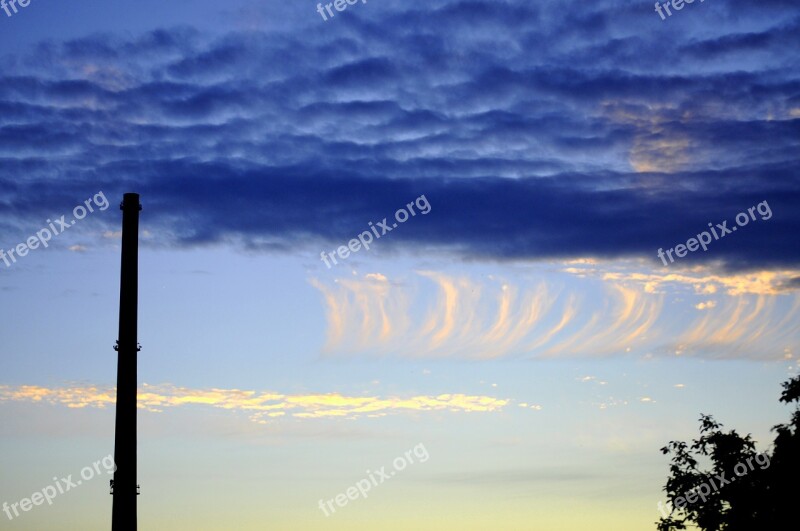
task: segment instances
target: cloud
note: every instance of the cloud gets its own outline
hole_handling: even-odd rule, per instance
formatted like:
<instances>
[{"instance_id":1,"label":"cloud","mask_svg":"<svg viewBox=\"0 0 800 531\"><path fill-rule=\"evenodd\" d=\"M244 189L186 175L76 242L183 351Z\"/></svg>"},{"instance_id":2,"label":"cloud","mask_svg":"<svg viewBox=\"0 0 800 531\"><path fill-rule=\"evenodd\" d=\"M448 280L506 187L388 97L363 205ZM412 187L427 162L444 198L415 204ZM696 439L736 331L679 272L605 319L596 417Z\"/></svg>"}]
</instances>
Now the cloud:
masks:
<instances>
[{"instance_id":1,"label":"cloud","mask_svg":"<svg viewBox=\"0 0 800 531\"><path fill-rule=\"evenodd\" d=\"M701 302L695 305L695 308L702 311L703 310L714 308L716 305L716 301L711 300L713 301L707 301Z\"/></svg>"},{"instance_id":2,"label":"cloud","mask_svg":"<svg viewBox=\"0 0 800 531\"><path fill-rule=\"evenodd\" d=\"M705 5L690 16L715 24L664 24L650 8L603 0L578 8L552 2L438 0L415 6L396 1L325 25L311 10L303 30L233 32L213 38L188 28L161 29L133 36L95 35L40 43L28 56L3 58L0 86L0 232L15 241L92 190L102 189L111 197L133 188L143 194L143 226L159 236L146 244L193 246L219 243L272 252L290 252L341 243L425 193L434 211L381 243L382 248L444 253L486 261L592 258L651 257L656 249L678 243L766 199L776 215L716 243L707 253L693 253L685 261L729 271L796 269L800 250L793 244L800 225L800 188L798 70L793 57L800 21L788 2ZM109 218L96 220L113 240L115 229Z\"/></svg>"},{"instance_id":3,"label":"cloud","mask_svg":"<svg viewBox=\"0 0 800 531\"><path fill-rule=\"evenodd\" d=\"M450 274L430 271L395 276L383 275L379 282L372 274L326 280L312 279L310 283L320 291L328 322L326 353L331 356L352 355L392 355L418 357L453 357L485 360L503 357L540 358L604 356L696 356L714 358L782 359L785 349L797 346L797 316L800 309L800 293L779 289L785 278L792 278L797 272L722 276L698 269L679 274L657 272L639 263L583 261L553 270L552 266L529 269L530 276L512 281L493 275ZM583 381L595 381L595 376L586 376Z\"/></svg>"},{"instance_id":4,"label":"cloud","mask_svg":"<svg viewBox=\"0 0 800 531\"><path fill-rule=\"evenodd\" d=\"M259 423L285 416L301 419L334 418L352 419L381 417L391 414L442 411L460 413L501 411L511 400L485 396L460 394L420 395L405 397L349 396L338 393L304 394L290 395L279 393L231 389L193 389L165 384L156 386L145 384L138 391L138 407L153 412L161 412L166 409L190 405L205 406L248 413L253 421ZM12 386L0 385L0 401L44 403L72 408L98 408L113 407L116 399L116 389L95 386L45 387L33 385Z\"/></svg>"},{"instance_id":5,"label":"cloud","mask_svg":"<svg viewBox=\"0 0 800 531\"><path fill-rule=\"evenodd\" d=\"M713 266L698 266L687 269L676 269L672 271L666 268L654 268L642 261L618 261L614 263L604 262L602 268L593 264L585 265L572 263L569 267L565 267L563 271L581 277L600 275L606 281L629 283L640 285L647 293L656 293L671 288L689 287L697 294L713 294L722 291L732 296L748 294L767 295L776 295L788 293L796 290L798 286L795 280L800 274L800 270L765 270L724 274L717 273Z\"/></svg>"}]
</instances>

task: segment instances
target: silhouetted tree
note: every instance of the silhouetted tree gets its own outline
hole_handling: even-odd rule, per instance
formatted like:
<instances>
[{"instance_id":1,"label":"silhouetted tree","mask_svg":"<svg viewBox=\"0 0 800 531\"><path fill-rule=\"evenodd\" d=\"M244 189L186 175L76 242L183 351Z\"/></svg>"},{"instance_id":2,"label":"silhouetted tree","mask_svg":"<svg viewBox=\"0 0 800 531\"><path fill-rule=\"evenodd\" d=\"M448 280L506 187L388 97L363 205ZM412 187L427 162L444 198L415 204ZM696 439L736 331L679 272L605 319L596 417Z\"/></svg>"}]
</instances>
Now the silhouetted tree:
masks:
<instances>
[{"instance_id":1,"label":"silhouetted tree","mask_svg":"<svg viewBox=\"0 0 800 531\"><path fill-rule=\"evenodd\" d=\"M796 529L797 519L795 505L800 479L800 377L795 377L782 384L784 389L779 401L786 403L796 403L790 422L771 428L776 434L771 453L757 453L751 435L741 436L735 430L724 432L721 425L707 414L700 417L700 437L689 444L679 441L672 441L660 451L664 454L671 454L670 475L664 488L668 500L666 505L658 504L663 516L657 521L658 531L683 530L689 526L706 531L742 531Z\"/></svg>"}]
</instances>

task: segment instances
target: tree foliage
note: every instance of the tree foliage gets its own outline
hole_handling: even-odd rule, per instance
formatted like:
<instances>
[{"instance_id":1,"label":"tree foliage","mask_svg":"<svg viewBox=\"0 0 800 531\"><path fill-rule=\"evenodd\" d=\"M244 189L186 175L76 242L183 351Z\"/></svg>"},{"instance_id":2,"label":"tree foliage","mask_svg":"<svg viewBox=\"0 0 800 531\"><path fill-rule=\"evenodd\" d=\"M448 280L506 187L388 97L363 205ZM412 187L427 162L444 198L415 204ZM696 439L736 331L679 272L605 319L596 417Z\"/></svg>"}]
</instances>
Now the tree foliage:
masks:
<instances>
[{"instance_id":1,"label":"tree foliage","mask_svg":"<svg viewBox=\"0 0 800 531\"><path fill-rule=\"evenodd\" d=\"M779 401L789 404L795 403L795 408L789 423L776 425L771 430L776 433L771 452L758 453L751 435L742 436L734 430L728 431L710 415L700 415L700 437L689 444L681 441L670 441L660 452L671 456L670 473L664 488L667 495L667 504L661 507L663 517L657 521L657 531L667 531L697 528L706 531L744 531L795 528L793 502L798 491L797 486L800 479L800 377L795 377L782 384L784 389Z\"/></svg>"}]
</instances>

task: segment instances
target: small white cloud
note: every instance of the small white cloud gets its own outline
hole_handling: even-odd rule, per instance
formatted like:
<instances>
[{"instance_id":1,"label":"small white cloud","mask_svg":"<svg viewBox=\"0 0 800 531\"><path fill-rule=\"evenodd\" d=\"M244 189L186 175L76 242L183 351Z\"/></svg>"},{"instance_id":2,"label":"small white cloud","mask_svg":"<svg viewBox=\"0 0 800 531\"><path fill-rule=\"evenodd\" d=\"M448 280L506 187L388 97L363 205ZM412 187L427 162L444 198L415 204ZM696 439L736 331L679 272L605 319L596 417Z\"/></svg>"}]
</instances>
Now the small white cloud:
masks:
<instances>
[{"instance_id":1,"label":"small white cloud","mask_svg":"<svg viewBox=\"0 0 800 531\"><path fill-rule=\"evenodd\" d=\"M599 385L606 385L608 381L598 380L596 376L584 376L577 379L581 382L594 382Z\"/></svg>"},{"instance_id":2,"label":"small white cloud","mask_svg":"<svg viewBox=\"0 0 800 531\"><path fill-rule=\"evenodd\" d=\"M674 387L680 389L685 388L685 385L680 383L679 384L675 384Z\"/></svg>"},{"instance_id":3,"label":"small white cloud","mask_svg":"<svg viewBox=\"0 0 800 531\"><path fill-rule=\"evenodd\" d=\"M86 246L80 245L73 245L68 248L69 251L76 252L85 252L88 250Z\"/></svg>"},{"instance_id":4,"label":"small white cloud","mask_svg":"<svg viewBox=\"0 0 800 531\"><path fill-rule=\"evenodd\" d=\"M705 284L707 285L700 287L702 286L696 285L694 290L698 293L707 294L713 294L717 292L717 288L715 285L711 284Z\"/></svg>"},{"instance_id":5,"label":"small white cloud","mask_svg":"<svg viewBox=\"0 0 800 531\"><path fill-rule=\"evenodd\" d=\"M103 233L103 237L109 239L121 239L122 235L122 231L106 231Z\"/></svg>"},{"instance_id":6,"label":"small white cloud","mask_svg":"<svg viewBox=\"0 0 800 531\"><path fill-rule=\"evenodd\" d=\"M716 301L705 301L695 305L695 308L702 311L703 310L714 308L717 304Z\"/></svg>"}]
</instances>

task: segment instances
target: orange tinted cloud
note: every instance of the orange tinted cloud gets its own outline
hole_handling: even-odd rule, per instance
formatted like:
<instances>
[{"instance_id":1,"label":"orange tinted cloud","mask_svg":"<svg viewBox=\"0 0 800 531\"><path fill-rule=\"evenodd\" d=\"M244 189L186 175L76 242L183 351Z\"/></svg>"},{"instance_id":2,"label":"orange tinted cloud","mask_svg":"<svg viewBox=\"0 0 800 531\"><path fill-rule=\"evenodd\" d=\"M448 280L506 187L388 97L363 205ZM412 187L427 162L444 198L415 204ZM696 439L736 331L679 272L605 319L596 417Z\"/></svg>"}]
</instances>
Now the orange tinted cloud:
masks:
<instances>
[{"instance_id":1,"label":"orange tinted cloud","mask_svg":"<svg viewBox=\"0 0 800 531\"><path fill-rule=\"evenodd\" d=\"M364 416L374 417L403 412L449 411L454 412L487 412L498 411L508 404L510 400L484 396L457 394L444 394L436 396L421 395L408 397L350 396L337 393L288 395L284 394L233 389L193 389L166 384L155 386L144 384L138 394L139 407L154 412L160 412L167 408L183 406L190 404L250 412L252 420L263 424L267 419L287 415L297 418L314 418L337 417L352 419ZM75 408L114 406L116 389L93 386L78 386L55 388L29 385L19 386L0 386L0 402L6 401L44 403Z\"/></svg>"},{"instance_id":2,"label":"orange tinted cloud","mask_svg":"<svg viewBox=\"0 0 800 531\"><path fill-rule=\"evenodd\" d=\"M472 277L423 270L392 279L385 275L369 275L312 283L321 291L329 319L327 352L353 354L381 355L386 353L411 357L454 357L486 360L509 356L532 358L575 356L642 355L646 356L695 354L711 357L782 359L786 349L798 346L797 314L800 310L800 291L791 289L799 271L761 271L723 275L703 267L669 270L636 260L572 260L554 270L552 264L531 267L531 274L506 281L495 274ZM403 323L392 327L386 323Z\"/></svg>"}]
</instances>

